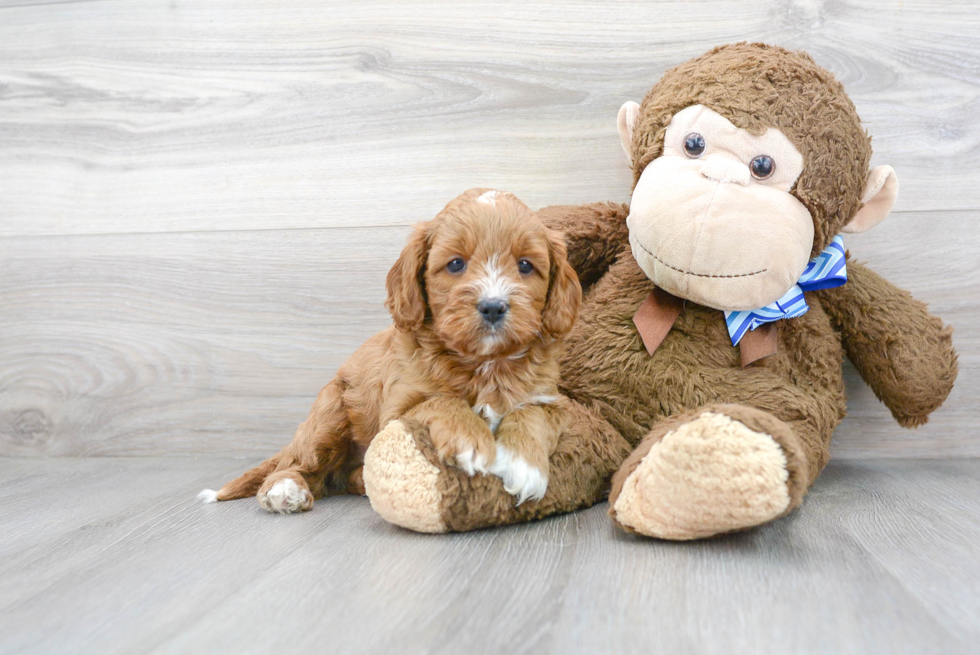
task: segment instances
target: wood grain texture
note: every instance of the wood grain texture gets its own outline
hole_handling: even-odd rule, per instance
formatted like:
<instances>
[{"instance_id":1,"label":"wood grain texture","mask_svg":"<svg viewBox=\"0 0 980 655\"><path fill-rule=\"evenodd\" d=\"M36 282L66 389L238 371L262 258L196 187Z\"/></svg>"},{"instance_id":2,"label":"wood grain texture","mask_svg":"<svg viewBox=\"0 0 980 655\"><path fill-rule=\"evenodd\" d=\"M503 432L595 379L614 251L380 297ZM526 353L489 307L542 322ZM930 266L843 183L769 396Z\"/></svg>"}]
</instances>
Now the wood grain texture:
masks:
<instances>
[{"instance_id":1,"label":"wood grain texture","mask_svg":"<svg viewBox=\"0 0 980 655\"><path fill-rule=\"evenodd\" d=\"M614 128L617 109L626 100L641 98L665 69L723 42L758 39L808 51L843 80L875 139L876 161L893 164L902 180L901 210L980 209L980 190L974 172L980 163L980 48L980 15L971 3L919 1L825 2L819 0L675 2L400 2L396 0L318 3L129 1L5 7L0 24L0 235L101 233L405 224L428 215L464 188L487 185L511 190L534 205L628 199L630 178Z\"/></svg>"},{"instance_id":2,"label":"wood grain texture","mask_svg":"<svg viewBox=\"0 0 980 655\"><path fill-rule=\"evenodd\" d=\"M835 435L834 456L978 456L980 407L980 230L980 122L979 14L970 3L785 1L441 3L380 1L307 3L135 1L59 3L13 0L0 7L0 455L265 455L287 442L320 387L366 337L385 326L383 279L412 223L430 217L465 187L484 185L512 190L533 206L629 198L630 175L614 128L616 110L625 99L639 99L666 68L723 42L747 38L807 49L845 83L875 139L875 163L892 163L903 181L898 211L874 231L848 239L848 248L896 283L909 288L955 328L962 373L951 398L923 429L902 431L849 368L850 415Z\"/></svg>"},{"instance_id":3,"label":"wood grain texture","mask_svg":"<svg viewBox=\"0 0 980 655\"><path fill-rule=\"evenodd\" d=\"M0 521L11 529L0 536L0 652L147 653L274 652L527 653L735 653L970 653L980 635L980 566L975 546L980 536L980 460L833 462L797 513L762 529L702 542L677 544L629 536L612 528L604 506L531 524L460 535L417 535L384 523L361 497L319 501L307 515L268 516L251 500L203 506L192 498L201 486L213 485L249 463L225 459L69 458L38 460L0 459Z\"/></svg>"},{"instance_id":4,"label":"wood grain texture","mask_svg":"<svg viewBox=\"0 0 980 655\"><path fill-rule=\"evenodd\" d=\"M408 230L402 228L379 230L338 229L43 238L0 241L0 300L7 309L0 317L0 390L0 447L5 454L84 455L194 453L261 454L288 442L319 390L342 362L368 337L391 323L383 306L385 272L379 252L393 262Z\"/></svg>"}]
</instances>

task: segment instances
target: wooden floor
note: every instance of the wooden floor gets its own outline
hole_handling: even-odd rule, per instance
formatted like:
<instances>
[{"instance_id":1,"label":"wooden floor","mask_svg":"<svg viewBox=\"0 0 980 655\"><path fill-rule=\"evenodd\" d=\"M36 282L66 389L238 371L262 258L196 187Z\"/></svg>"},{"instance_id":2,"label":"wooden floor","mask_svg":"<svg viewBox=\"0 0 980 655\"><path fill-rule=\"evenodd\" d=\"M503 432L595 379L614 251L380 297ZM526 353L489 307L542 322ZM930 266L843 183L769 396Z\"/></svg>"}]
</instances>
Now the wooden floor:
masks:
<instances>
[{"instance_id":1,"label":"wooden floor","mask_svg":"<svg viewBox=\"0 0 980 655\"><path fill-rule=\"evenodd\" d=\"M763 529L689 545L632 537L611 527L605 505L529 525L458 535L419 535L391 526L374 514L365 498L336 498L318 502L310 513L292 516L267 515L251 500L203 506L194 493L240 470L246 462L225 459L101 458L39 460L0 459L0 653L544 653L976 653L980 611L980 461L882 460L831 464L798 513Z\"/></svg>"},{"instance_id":2,"label":"wooden floor","mask_svg":"<svg viewBox=\"0 0 980 655\"><path fill-rule=\"evenodd\" d=\"M980 640L980 76L980 11L975 3L950 0L706 0L702 2L569 0L436 1L432 0L0 0L0 653L422 652L977 653ZM641 99L666 69L722 43L755 39L808 51L844 83L874 140L874 163L894 165L902 185L896 211L878 227L845 242L852 254L917 296L953 327L961 374L950 398L922 429L902 431L850 366L845 369L849 414L835 433L832 463L799 513L765 529L709 542L674 544L634 538L611 528L602 507L530 525L457 536L423 537L385 525L360 498L332 499L302 517L267 517L252 501L203 506L193 496L282 447L339 364L369 335L387 325L383 282L409 230L467 187L488 186L512 191L532 206L629 199L631 178L614 124L621 103Z\"/></svg>"},{"instance_id":3,"label":"wooden floor","mask_svg":"<svg viewBox=\"0 0 980 655\"><path fill-rule=\"evenodd\" d=\"M416 0L132 0L61 2L0 0L0 456L261 456L278 449L304 417L318 389L366 337L388 325L383 284L413 222L427 219L467 187L488 186L512 191L531 206L629 199L632 178L615 127L622 102L641 99L666 69L727 41L758 40L806 50L842 80L873 138L875 164L894 165L902 188L895 212L877 228L845 240L853 255L924 301L955 328L961 378L945 406L917 431L902 431L851 368L847 370L850 415L834 437L837 457L980 457L980 270L980 13L975 4L940 0L825 2L821 0L712 0L705 2L558 0L475 2Z\"/></svg>"}]
</instances>

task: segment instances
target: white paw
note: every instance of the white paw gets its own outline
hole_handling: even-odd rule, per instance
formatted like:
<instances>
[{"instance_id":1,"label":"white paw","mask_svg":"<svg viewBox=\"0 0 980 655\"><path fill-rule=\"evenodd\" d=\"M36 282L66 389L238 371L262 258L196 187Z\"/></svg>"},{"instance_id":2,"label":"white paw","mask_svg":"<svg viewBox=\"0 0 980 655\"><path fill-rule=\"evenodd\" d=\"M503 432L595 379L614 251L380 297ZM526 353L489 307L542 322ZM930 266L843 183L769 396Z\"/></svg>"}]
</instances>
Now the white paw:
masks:
<instances>
[{"instance_id":1,"label":"white paw","mask_svg":"<svg viewBox=\"0 0 980 655\"><path fill-rule=\"evenodd\" d=\"M490 466L490 472L502 479L507 492L517 497L517 506L528 500L541 500L545 495L548 483L547 473L532 465L520 456L502 445L498 444L494 463Z\"/></svg>"},{"instance_id":2,"label":"white paw","mask_svg":"<svg viewBox=\"0 0 980 655\"><path fill-rule=\"evenodd\" d=\"M475 453L474 449L470 448L456 455L456 459L457 465L467 473L471 477L478 472L483 474L487 473L487 462L485 457L481 454Z\"/></svg>"},{"instance_id":3,"label":"white paw","mask_svg":"<svg viewBox=\"0 0 980 655\"><path fill-rule=\"evenodd\" d=\"M211 489L203 489L197 496L198 499L205 503L212 503L217 502L217 492Z\"/></svg>"},{"instance_id":4,"label":"white paw","mask_svg":"<svg viewBox=\"0 0 980 655\"><path fill-rule=\"evenodd\" d=\"M307 490L298 486L292 479L284 479L275 483L267 493L258 493L258 502L266 511L286 514L309 509L312 504L312 498Z\"/></svg>"}]
</instances>

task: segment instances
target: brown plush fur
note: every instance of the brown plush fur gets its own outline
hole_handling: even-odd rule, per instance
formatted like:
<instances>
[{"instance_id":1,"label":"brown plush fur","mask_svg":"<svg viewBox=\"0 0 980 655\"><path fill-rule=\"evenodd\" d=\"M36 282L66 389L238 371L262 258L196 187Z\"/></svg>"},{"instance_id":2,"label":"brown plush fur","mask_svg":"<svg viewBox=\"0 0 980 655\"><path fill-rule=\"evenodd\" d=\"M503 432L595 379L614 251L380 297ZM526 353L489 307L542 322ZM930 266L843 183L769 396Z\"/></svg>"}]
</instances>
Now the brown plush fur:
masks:
<instances>
[{"instance_id":1,"label":"brown plush fur","mask_svg":"<svg viewBox=\"0 0 980 655\"><path fill-rule=\"evenodd\" d=\"M925 304L913 298L909 292L895 287L883 278L851 259L848 263L849 282L842 287L815 292L830 317L835 328L841 332L846 354L876 395L889 409L900 425L910 429L926 423L929 415L941 405L951 390L957 376L958 364L952 341L952 328L928 312Z\"/></svg>"},{"instance_id":2,"label":"brown plush fur","mask_svg":"<svg viewBox=\"0 0 980 655\"><path fill-rule=\"evenodd\" d=\"M857 262L848 261L849 284L839 288L808 294L810 312L796 319L780 322L778 354L743 369L739 367L737 349L731 347L721 311L689 303L659 349L649 357L632 323L633 314L652 286L630 254L628 241L620 234L619 252L602 278L586 290L581 319L569 337L562 364L563 390L573 399L594 405L631 443L646 450L666 432L660 421L687 412L699 413L713 403L739 403L744 409L724 408L724 413L754 428L757 423L744 420L745 409L760 408L792 430L763 430L783 446L791 472L792 509L802 501L802 496L828 461L831 434L846 410L841 363L845 350L859 372L904 427L925 423L929 413L941 405L953 386L957 370L950 329L928 313L924 305ZM548 208L540 212L553 227L566 229L569 235L580 233L579 222L592 223L600 209L610 234L629 213L623 205L618 216L608 213L609 204L590 207ZM577 244L569 237L569 257L574 261L595 251L588 243ZM602 266L602 261L590 260L590 267Z\"/></svg>"},{"instance_id":3,"label":"brown plush fur","mask_svg":"<svg viewBox=\"0 0 980 655\"><path fill-rule=\"evenodd\" d=\"M721 311L689 303L655 354L649 356L632 322L633 313L653 287L624 245L620 256L600 281L589 290L580 321L568 339L568 351L563 363L563 390L573 399L593 405L632 445L663 436L659 424L665 418L700 410L712 403L728 403L761 409L792 428L782 433L787 459L806 489L827 462L831 432L845 412L840 340L819 304L814 302L810 312L780 328L780 347L776 355L741 369L738 350L731 346ZM803 493L795 493L793 499L798 505Z\"/></svg>"},{"instance_id":4,"label":"brown plush fur","mask_svg":"<svg viewBox=\"0 0 980 655\"><path fill-rule=\"evenodd\" d=\"M581 459L552 457L552 479L570 480L570 486L549 488L548 504L526 513L509 512L501 490L489 480L467 479L439 464L443 520L448 529L460 530L522 520L596 501L596 475L621 465L615 435L620 435L635 449L614 479L610 508L623 488L623 482L664 435L707 411L719 413L776 442L786 459L787 512L797 506L828 460L831 435L846 411L842 366L844 353L903 427L919 425L946 399L957 373L950 329L928 313L925 306L853 260L848 262L849 282L841 288L806 294L811 311L800 317L778 322L778 353L742 368L738 349L731 346L722 311L688 302L660 347L649 355L631 319L653 286L631 255L626 224L628 206L605 203L577 207L548 207L538 213L550 227L566 234L569 260L580 275L585 293L581 317L569 336L562 362L562 388L577 409L592 414L561 435L558 452L577 453ZM757 132L774 125L789 137L804 157L804 170L791 192L811 211L815 230L813 252L820 252L859 208L870 156L870 142L840 84L804 54L757 44L738 44L717 49L667 72L643 102L633 135L634 181L662 150L664 131L673 114L684 107L703 103L739 127ZM430 452L424 432L415 434L420 450ZM596 462L595 455L614 459Z\"/></svg>"},{"instance_id":5,"label":"brown plush fur","mask_svg":"<svg viewBox=\"0 0 980 655\"><path fill-rule=\"evenodd\" d=\"M571 329L582 297L578 280L567 261L561 236L547 229L525 205L510 195L476 188L451 201L435 219L417 228L388 276L389 305L395 326L369 339L339 370L334 380L324 387L293 441L278 454L219 490L218 501L256 495L267 509L287 512L311 508L313 500L331 489L363 494L362 457L374 436L389 420L404 417L426 427L441 461L455 463L458 456L493 464L497 440L546 473L549 457L564 423L566 400L557 393L559 339ZM504 294L509 304L504 320L495 327L489 324L477 307L488 295ZM267 495L274 484L289 478L297 487L292 504L270 500ZM458 258L465 261L465 270L451 271L446 264ZM520 260L533 266L530 272L518 270ZM498 426L474 413L481 408Z\"/></svg>"}]
</instances>

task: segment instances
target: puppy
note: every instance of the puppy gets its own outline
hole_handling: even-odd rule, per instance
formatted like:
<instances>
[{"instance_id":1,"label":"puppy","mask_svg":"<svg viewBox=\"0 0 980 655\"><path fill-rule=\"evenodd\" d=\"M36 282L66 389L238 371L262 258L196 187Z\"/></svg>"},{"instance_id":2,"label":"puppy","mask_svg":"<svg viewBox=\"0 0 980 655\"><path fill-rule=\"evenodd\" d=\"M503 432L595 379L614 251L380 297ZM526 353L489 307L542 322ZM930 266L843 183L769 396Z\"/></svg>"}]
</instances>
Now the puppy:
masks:
<instances>
[{"instance_id":1,"label":"puppy","mask_svg":"<svg viewBox=\"0 0 980 655\"><path fill-rule=\"evenodd\" d=\"M387 278L387 303L395 325L371 338L341 366L334 379L321 390L307 420L300 425L292 442L276 455L215 492L206 489L199 497L208 502L256 495L261 506L270 512L289 513L311 509L314 499L331 492L363 493L362 458L373 437L391 420L400 418L426 426L442 460L456 464L471 476L478 473L498 475L519 504L529 499L541 500L548 486L548 461L563 427L565 398L557 392L559 340L571 330L581 302L581 284L567 260L563 238L546 228L531 210L510 193L474 188L453 200L432 220L417 226Z\"/></svg>"}]
</instances>

